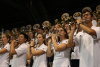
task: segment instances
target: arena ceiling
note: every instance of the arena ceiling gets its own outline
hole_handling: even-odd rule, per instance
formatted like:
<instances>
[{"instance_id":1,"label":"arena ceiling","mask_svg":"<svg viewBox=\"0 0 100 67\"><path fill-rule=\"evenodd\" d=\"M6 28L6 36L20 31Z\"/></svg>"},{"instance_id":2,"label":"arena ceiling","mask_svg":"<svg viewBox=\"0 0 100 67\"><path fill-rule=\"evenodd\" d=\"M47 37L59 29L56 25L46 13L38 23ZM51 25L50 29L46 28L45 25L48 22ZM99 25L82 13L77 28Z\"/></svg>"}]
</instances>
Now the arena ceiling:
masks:
<instances>
[{"instance_id":1,"label":"arena ceiling","mask_svg":"<svg viewBox=\"0 0 100 67\"><path fill-rule=\"evenodd\" d=\"M31 24L33 26L35 24L39 24L41 25L43 21L47 20L50 21L51 24L54 24L55 19L58 19L60 22L61 18L61 15L64 13L69 13L70 17L71 15L72 17L73 13L81 11L84 7L91 7L93 11L96 9L96 6L100 5L100 2L95 0L91 1L93 0L0 0L0 24L1 22L0 27L1 27L0 30L0 32L2 28L5 30L12 30L14 28L20 28L21 26L25 26Z\"/></svg>"}]
</instances>

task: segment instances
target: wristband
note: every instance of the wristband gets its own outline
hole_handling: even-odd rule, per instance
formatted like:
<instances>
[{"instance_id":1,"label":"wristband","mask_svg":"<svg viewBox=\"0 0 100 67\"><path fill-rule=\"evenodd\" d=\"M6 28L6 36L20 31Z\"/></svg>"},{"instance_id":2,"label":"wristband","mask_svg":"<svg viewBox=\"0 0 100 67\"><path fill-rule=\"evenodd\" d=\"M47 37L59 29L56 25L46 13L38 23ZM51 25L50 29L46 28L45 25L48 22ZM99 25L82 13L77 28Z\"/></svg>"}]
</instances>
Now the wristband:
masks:
<instances>
[{"instance_id":1,"label":"wristband","mask_svg":"<svg viewBox=\"0 0 100 67\"><path fill-rule=\"evenodd\" d=\"M30 46L33 47L35 46Z\"/></svg>"}]
</instances>

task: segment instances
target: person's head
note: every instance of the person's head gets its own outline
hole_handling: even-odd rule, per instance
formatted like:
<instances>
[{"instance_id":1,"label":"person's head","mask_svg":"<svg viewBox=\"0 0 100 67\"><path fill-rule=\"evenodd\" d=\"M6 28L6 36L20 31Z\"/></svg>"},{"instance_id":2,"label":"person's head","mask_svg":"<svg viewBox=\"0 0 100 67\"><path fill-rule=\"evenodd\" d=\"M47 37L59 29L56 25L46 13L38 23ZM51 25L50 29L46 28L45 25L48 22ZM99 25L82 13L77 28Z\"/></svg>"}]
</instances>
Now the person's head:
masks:
<instances>
[{"instance_id":1,"label":"person's head","mask_svg":"<svg viewBox=\"0 0 100 67\"><path fill-rule=\"evenodd\" d=\"M47 27L43 30L47 33L49 32L49 28Z\"/></svg>"},{"instance_id":2,"label":"person's head","mask_svg":"<svg viewBox=\"0 0 100 67\"><path fill-rule=\"evenodd\" d=\"M91 12L88 10L84 10L82 13L82 19L86 20L84 23L86 24L91 23L92 19L93 21L93 16L92 12Z\"/></svg>"},{"instance_id":3,"label":"person's head","mask_svg":"<svg viewBox=\"0 0 100 67\"><path fill-rule=\"evenodd\" d=\"M9 43L10 39L10 36L7 34L3 34L2 37L2 43L5 44Z\"/></svg>"},{"instance_id":4,"label":"person's head","mask_svg":"<svg viewBox=\"0 0 100 67\"><path fill-rule=\"evenodd\" d=\"M30 39L35 38L35 31L30 31L29 33L29 37Z\"/></svg>"},{"instance_id":5,"label":"person's head","mask_svg":"<svg viewBox=\"0 0 100 67\"><path fill-rule=\"evenodd\" d=\"M58 34L59 38L63 38L61 37L68 39L69 37L66 30L62 27L61 26L58 30Z\"/></svg>"},{"instance_id":6,"label":"person's head","mask_svg":"<svg viewBox=\"0 0 100 67\"><path fill-rule=\"evenodd\" d=\"M19 44L21 44L25 43L28 39L28 35L24 33L20 33L19 38L18 37Z\"/></svg>"},{"instance_id":7,"label":"person's head","mask_svg":"<svg viewBox=\"0 0 100 67\"><path fill-rule=\"evenodd\" d=\"M13 42L11 41L16 40L16 34L12 34L11 37L10 42Z\"/></svg>"},{"instance_id":8,"label":"person's head","mask_svg":"<svg viewBox=\"0 0 100 67\"><path fill-rule=\"evenodd\" d=\"M98 24L100 24L100 18L98 18L97 21Z\"/></svg>"},{"instance_id":9,"label":"person's head","mask_svg":"<svg viewBox=\"0 0 100 67\"><path fill-rule=\"evenodd\" d=\"M72 28L68 25L70 24L65 24L64 28L67 30L70 30Z\"/></svg>"},{"instance_id":10,"label":"person's head","mask_svg":"<svg viewBox=\"0 0 100 67\"><path fill-rule=\"evenodd\" d=\"M38 34L43 34L44 29L42 28L38 28Z\"/></svg>"},{"instance_id":11,"label":"person's head","mask_svg":"<svg viewBox=\"0 0 100 67\"><path fill-rule=\"evenodd\" d=\"M56 24L54 30L56 31L60 28L58 27L62 27L62 25L60 24Z\"/></svg>"},{"instance_id":12,"label":"person's head","mask_svg":"<svg viewBox=\"0 0 100 67\"><path fill-rule=\"evenodd\" d=\"M45 40L45 36L42 34L38 34L37 39L38 43L42 43L46 44Z\"/></svg>"}]
</instances>

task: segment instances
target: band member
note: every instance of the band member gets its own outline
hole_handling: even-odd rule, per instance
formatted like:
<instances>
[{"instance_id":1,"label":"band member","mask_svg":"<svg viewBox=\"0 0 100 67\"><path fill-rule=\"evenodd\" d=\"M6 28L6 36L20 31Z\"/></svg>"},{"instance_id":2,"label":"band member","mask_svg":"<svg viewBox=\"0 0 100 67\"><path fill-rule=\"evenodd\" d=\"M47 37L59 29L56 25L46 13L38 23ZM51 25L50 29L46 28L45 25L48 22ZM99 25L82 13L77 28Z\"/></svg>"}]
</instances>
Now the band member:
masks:
<instances>
[{"instance_id":1,"label":"band member","mask_svg":"<svg viewBox=\"0 0 100 67\"><path fill-rule=\"evenodd\" d=\"M49 39L48 44L47 56L50 57L54 55L53 66L54 67L70 67L70 48L67 48L68 39L68 35L66 30L63 28L59 28L58 31L59 39L58 37L58 42L56 42L56 34L52 34L51 37L52 35L52 39L53 40ZM51 40L53 43L54 48L52 50L51 47Z\"/></svg>"},{"instance_id":2,"label":"band member","mask_svg":"<svg viewBox=\"0 0 100 67\"><path fill-rule=\"evenodd\" d=\"M82 16L83 18L84 16L85 21L83 25L82 23L82 19L78 19L77 21L77 25L78 23L79 25L83 30L83 33L80 35L79 40L79 42L76 37L75 41L76 39L76 41L73 42L73 36L75 29L75 25L72 25L71 28L71 33L69 38L68 45L70 47L74 46L76 43L77 42L79 43L79 47L80 57L80 65L78 66L83 67L99 67L100 66L99 61L100 63L100 58L97 57L100 55L100 53L98 52L100 48L99 48L100 34L99 36L100 32L100 28L93 25L92 24L93 17L92 13L88 10L85 10L81 13L83 13Z\"/></svg>"},{"instance_id":3,"label":"band member","mask_svg":"<svg viewBox=\"0 0 100 67\"><path fill-rule=\"evenodd\" d=\"M10 40L10 36L7 34L3 34L2 37L2 41L1 39L2 43L2 44L0 48L0 67L9 67L9 56L10 46L9 42Z\"/></svg>"},{"instance_id":4,"label":"band member","mask_svg":"<svg viewBox=\"0 0 100 67\"><path fill-rule=\"evenodd\" d=\"M13 58L13 60L12 60L12 65L11 65L12 67L26 67L26 62L27 60L26 59L27 59L27 50L28 50L28 46L25 44L28 39L28 35L26 35L25 33L20 33L20 35L18 40L18 45L17 45L17 48L15 48L15 45L16 45L16 40L14 40L11 42L10 54L9 54L9 58L12 59ZM14 58L13 57L14 57Z\"/></svg>"},{"instance_id":5,"label":"band member","mask_svg":"<svg viewBox=\"0 0 100 67\"><path fill-rule=\"evenodd\" d=\"M45 36L42 34L38 34L37 39L38 43L36 47L35 46L34 41L31 41L31 43L28 49L27 55L27 59L29 59L33 57L34 62L32 67L47 67L47 56L46 58L47 46L45 44ZM33 54L30 53L31 51L32 53Z\"/></svg>"}]
</instances>

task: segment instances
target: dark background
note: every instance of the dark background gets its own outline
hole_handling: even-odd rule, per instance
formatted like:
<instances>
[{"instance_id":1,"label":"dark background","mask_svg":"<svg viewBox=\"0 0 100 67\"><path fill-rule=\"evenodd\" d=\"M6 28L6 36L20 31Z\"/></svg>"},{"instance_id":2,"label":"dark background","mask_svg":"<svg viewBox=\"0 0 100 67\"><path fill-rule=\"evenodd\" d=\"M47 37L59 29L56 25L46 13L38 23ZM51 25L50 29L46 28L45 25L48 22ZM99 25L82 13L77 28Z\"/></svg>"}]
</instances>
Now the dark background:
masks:
<instances>
[{"instance_id":1,"label":"dark background","mask_svg":"<svg viewBox=\"0 0 100 67\"><path fill-rule=\"evenodd\" d=\"M84 7L91 7L92 11L96 10L96 6L100 5L100 2L96 0L0 0L0 33L3 27L4 30L12 30L14 28L19 28L23 26L25 26L31 24L33 27L33 25L38 23L39 24L41 25L43 22L43 21L47 20L51 22L50 23L53 25L55 22L54 23L55 19L58 19L60 22L61 18L61 15L64 13L69 13L70 17L71 16L76 12L81 12Z\"/></svg>"}]
</instances>

